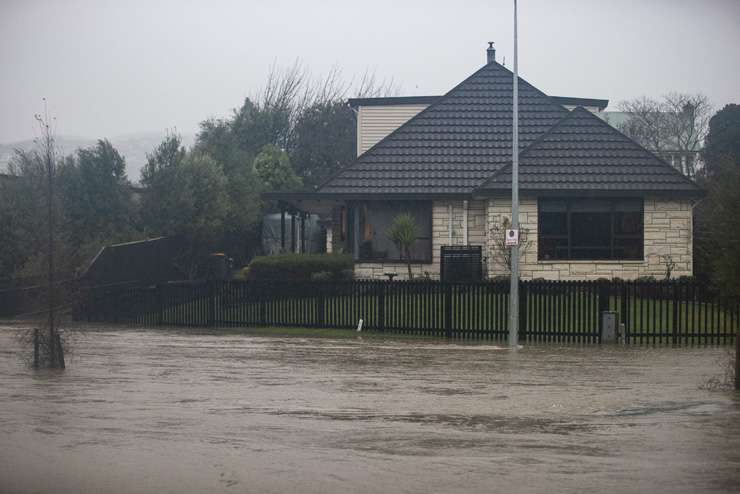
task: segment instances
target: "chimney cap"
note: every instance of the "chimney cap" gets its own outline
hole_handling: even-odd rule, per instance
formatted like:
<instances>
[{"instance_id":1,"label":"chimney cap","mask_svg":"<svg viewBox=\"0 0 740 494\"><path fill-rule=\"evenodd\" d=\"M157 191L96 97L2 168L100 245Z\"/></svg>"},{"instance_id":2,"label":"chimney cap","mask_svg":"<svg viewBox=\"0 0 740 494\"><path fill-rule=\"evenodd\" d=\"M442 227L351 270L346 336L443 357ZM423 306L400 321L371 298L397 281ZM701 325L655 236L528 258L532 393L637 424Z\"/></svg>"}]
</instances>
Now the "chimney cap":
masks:
<instances>
[{"instance_id":1,"label":"chimney cap","mask_svg":"<svg viewBox=\"0 0 740 494\"><path fill-rule=\"evenodd\" d=\"M488 44L489 45L486 51L486 59L488 64L492 63L496 61L495 56L495 52L496 52L493 41L489 41Z\"/></svg>"}]
</instances>

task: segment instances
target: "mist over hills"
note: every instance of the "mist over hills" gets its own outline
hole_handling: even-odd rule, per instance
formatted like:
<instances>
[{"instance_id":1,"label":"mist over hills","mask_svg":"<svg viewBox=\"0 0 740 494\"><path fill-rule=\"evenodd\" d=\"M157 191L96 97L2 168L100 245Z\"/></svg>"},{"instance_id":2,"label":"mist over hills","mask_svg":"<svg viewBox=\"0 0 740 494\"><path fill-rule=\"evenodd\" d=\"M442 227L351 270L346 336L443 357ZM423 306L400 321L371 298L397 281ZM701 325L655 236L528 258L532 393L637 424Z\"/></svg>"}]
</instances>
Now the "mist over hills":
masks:
<instances>
[{"instance_id":1,"label":"mist over hills","mask_svg":"<svg viewBox=\"0 0 740 494\"><path fill-rule=\"evenodd\" d=\"M151 152L162 140L167 133L152 131L126 134L108 138L112 144L126 160L126 172L130 181L136 183L140 181L140 172L146 162L146 154ZM97 139L93 138L60 135L55 137L60 154L67 155L74 153L77 149L96 145ZM30 150L35 146L33 139L29 139L0 145L0 173L5 172L15 149ZM193 145L195 138L195 134L182 134L183 145L189 147Z\"/></svg>"}]
</instances>

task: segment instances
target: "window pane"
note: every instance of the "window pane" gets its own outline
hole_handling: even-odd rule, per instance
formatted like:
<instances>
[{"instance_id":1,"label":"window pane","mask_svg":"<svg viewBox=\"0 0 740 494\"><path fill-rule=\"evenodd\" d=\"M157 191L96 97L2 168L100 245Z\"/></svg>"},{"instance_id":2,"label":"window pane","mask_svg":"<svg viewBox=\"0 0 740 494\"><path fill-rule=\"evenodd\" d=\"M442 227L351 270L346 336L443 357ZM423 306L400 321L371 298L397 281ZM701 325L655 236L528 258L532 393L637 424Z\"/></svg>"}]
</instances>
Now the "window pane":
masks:
<instances>
[{"instance_id":1,"label":"window pane","mask_svg":"<svg viewBox=\"0 0 740 494\"><path fill-rule=\"evenodd\" d=\"M615 224L615 234L630 234L637 235L642 233L642 224L643 216L641 212L614 212Z\"/></svg>"},{"instance_id":2,"label":"window pane","mask_svg":"<svg viewBox=\"0 0 740 494\"><path fill-rule=\"evenodd\" d=\"M604 260L611 259L609 246L597 247L598 246L576 247L571 246L571 259L576 260Z\"/></svg>"},{"instance_id":3,"label":"window pane","mask_svg":"<svg viewBox=\"0 0 740 494\"><path fill-rule=\"evenodd\" d=\"M394 218L400 213L409 213L414 217L417 233L417 240L411 249L412 261L428 261L431 257L431 205L428 201L400 202L373 202L365 203L359 210L361 214L360 229L360 258L367 260L384 260L401 261L401 254L398 248L388 236L388 231L391 227Z\"/></svg>"},{"instance_id":4,"label":"window pane","mask_svg":"<svg viewBox=\"0 0 740 494\"><path fill-rule=\"evenodd\" d=\"M568 232L567 227L567 214L564 212L560 213L554 212L540 212L539 230L542 235L567 235Z\"/></svg>"},{"instance_id":5,"label":"window pane","mask_svg":"<svg viewBox=\"0 0 740 494\"><path fill-rule=\"evenodd\" d=\"M643 241L642 236L638 238L615 238L614 243L614 258L619 259L643 260Z\"/></svg>"},{"instance_id":6,"label":"window pane","mask_svg":"<svg viewBox=\"0 0 740 494\"><path fill-rule=\"evenodd\" d=\"M611 212L611 201L607 200L589 199L571 200L570 209L574 212L598 212L607 213Z\"/></svg>"},{"instance_id":7,"label":"window pane","mask_svg":"<svg viewBox=\"0 0 740 494\"><path fill-rule=\"evenodd\" d=\"M539 212L565 212L567 209L567 200L543 199L539 201Z\"/></svg>"},{"instance_id":8,"label":"window pane","mask_svg":"<svg viewBox=\"0 0 740 494\"><path fill-rule=\"evenodd\" d=\"M584 247L610 247L611 233L611 216L609 213L595 212L589 213L571 213L571 246L579 248Z\"/></svg>"},{"instance_id":9,"label":"window pane","mask_svg":"<svg viewBox=\"0 0 740 494\"><path fill-rule=\"evenodd\" d=\"M615 201L614 207L615 211L624 212L637 212L641 213L643 209L643 203L642 199L626 199L624 200L619 200Z\"/></svg>"},{"instance_id":10,"label":"window pane","mask_svg":"<svg viewBox=\"0 0 740 494\"><path fill-rule=\"evenodd\" d=\"M538 244L538 253L539 259L547 260L568 259L568 243L567 238L554 238L540 237Z\"/></svg>"}]
</instances>

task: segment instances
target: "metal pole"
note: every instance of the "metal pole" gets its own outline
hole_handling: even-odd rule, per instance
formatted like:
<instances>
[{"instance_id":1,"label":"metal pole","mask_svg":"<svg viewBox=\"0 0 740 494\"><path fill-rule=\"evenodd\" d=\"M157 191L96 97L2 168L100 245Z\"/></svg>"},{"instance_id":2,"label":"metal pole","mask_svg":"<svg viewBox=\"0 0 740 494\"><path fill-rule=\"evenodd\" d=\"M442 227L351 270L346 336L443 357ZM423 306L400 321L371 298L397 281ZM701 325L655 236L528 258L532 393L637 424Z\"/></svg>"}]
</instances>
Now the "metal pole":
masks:
<instances>
[{"instance_id":1,"label":"metal pole","mask_svg":"<svg viewBox=\"0 0 740 494\"><path fill-rule=\"evenodd\" d=\"M514 34L513 111L512 158L512 229L519 230L518 212L519 208L518 173L519 142L518 137L518 59L517 36L517 1L514 0ZM509 345L516 348L518 344L519 318L518 296L519 280L519 244L511 247L511 269L509 339Z\"/></svg>"}]
</instances>

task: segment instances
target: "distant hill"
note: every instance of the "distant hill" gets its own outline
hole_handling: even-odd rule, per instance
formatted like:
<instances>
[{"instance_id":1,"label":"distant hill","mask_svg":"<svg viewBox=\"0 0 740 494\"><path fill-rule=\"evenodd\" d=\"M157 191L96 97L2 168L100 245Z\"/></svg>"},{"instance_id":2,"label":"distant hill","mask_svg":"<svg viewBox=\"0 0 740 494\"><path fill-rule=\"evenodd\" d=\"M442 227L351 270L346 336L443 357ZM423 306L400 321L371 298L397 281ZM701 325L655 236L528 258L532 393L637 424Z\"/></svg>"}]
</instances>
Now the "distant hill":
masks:
<instances>
[{"instance_id":1,"label":"distant hill","mask_svg":"<svg viewBox=\"0 0 740 494\"><path fill-rule=\"evenodd\" d=\"M109 138L110 142L126 159L126 170L129 180L135 183L140 180L140 171L146 162L146 154L151 152L164 138L166 132L142 132L133 134L128 134ZM56 141L59 148L64 155L70 154L79 148L94 146L98 139L69 136L57 136ZM34 144L32 140L27 140L6 144L0 144L0 173L7 171L7 165L15 149L29 150L33 148ZM188 147L193 145L195 138L195 134L182 134L183 144Z\"/></svg>"}]
</instances>

